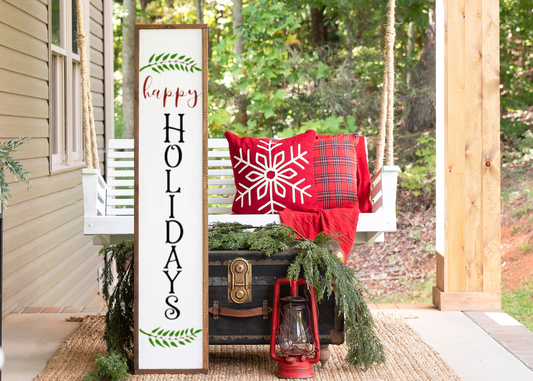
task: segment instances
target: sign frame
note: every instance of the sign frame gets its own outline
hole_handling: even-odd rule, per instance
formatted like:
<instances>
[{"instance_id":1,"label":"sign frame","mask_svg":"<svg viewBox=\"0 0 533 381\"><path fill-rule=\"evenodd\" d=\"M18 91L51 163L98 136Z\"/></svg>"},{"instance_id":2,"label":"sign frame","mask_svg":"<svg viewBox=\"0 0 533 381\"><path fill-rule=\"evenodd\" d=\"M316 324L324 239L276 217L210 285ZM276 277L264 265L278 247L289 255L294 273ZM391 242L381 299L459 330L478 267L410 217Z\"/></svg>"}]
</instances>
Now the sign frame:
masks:
<instances>
[{"instance_id":1,"label":"sign frame","mask_svg":"<svg viewBox=\"0 0 533 381\"><path fill-rule=\"evenodd\" d=\"M206 24L180 24L178 25L135 25L135 47L134 51L135 63L135 99L134 116L135 120L134 131L134 237L135 246L134 259L134 310L134 374L208 374L209 343L208 290L208 229L207 178L208 102L208 28ZM202 135L203 139L202 146L202 187L203 191L202 198L202 242L198 242L202 253L202 307L203 311L202 318L202 341L193 344L201 344L203 353L201 362L202 366L198 368L172 369L140 369L139 360L140 329L139 322L139 303L140 299L139 286L139 223L141 219L139 204L139 193L142 188L139 175L139 164L143 158L139 152L139 106L140 96L139 92L140 86L139 80L140 34L142 30L158 30L201 29L202 40L201 53L202 51L202 72L193 74L201 74L202 78L201 92L202 106L201 112L202 118ZM167 238L169 233L167 223ZM175 348L168 348L169 351Z\"/></svg>"}]
</instances>

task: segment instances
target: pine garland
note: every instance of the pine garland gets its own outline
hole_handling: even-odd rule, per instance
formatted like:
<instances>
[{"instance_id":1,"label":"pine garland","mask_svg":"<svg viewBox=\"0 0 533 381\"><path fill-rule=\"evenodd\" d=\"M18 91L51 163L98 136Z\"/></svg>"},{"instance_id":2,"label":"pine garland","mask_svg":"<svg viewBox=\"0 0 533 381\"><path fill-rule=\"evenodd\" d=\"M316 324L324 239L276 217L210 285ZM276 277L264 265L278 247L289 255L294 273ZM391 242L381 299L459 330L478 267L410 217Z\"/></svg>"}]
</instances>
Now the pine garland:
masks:
<instances>
[{"instance_id":1,"label":"pine garland","mask_svg":"<svg viewBox=\"0 0 533 381\"><path fill-rule=\"evenodd\" d=\"M134 249L134 244L133 240L126 240L114 246L105 246L100 250L99 254L104 256L104 270L102 275L103 285L103 296L108 308L105 319L106 328L104 334L104 339L106 343L108 354L115 350L128 358L128 352L133 352L134 348L134 336L133 332L134 322L134 259L133 255ZM116 264L117 278L117 284L113 288L114 278L112 268L112 264Z\"/></svg>"},{"instance_id":2,"label":"pine garland","mask_svg":"<svg viewBox=\"0 0 533 381\"><path fill-rule=\"evenodd\" d=\"M326 246L334 242L335 236L322 233L313 241L304 238L293 229L285 225L270 224L264 227L257 227L235 223L230 223L211 226L209 232L209 250L252 250L263 251L267 256L293 248L300 249L293 263L288 267L287 278L297 279L303 269L303 276L308 283L314 287L318 302L334 293L340 312L345 315L345 328L348 353L345 361L352 366L363 366L366 370L376 364L385 363L385 356L383 346L375 331L375 323L363 296L365 292L372 297L368 290L357 278L353 269L346 267L338 257L330 253ZM106 315L106 330L104 336L108 351L116 350L125 354L129 351L133 351L133 329L134 321L133 306L134 302L133 293L134 288L133 265L133 241L125 241L115 246L106 246L99 252L106 257L103 278L103 294L109 310ZM117 284L110 295L110 290L114 280L110 266L115 261L117 265Z\"/></svg>"},{"instance_id":3,"label":"pine garland","mask_svg":"<svg viewBox=\"0 0 533 381\"><path fill-rule=\"evenodd\" d=\"M370 368L375 364L385 363L385 356L383 346L375 331L375 323L363 296L363 291L372 297L368 290L357 278L353 269L346 267L340 259L328 250L327 245L332 244L337 236L321 233L313 241L305 239L293 229L285 225L270 224L264 227L259 227L253 232L246 230L254 227L234 223L213 226L209 232L209 250L222 249L224 244L230 241L233 245L231 250L255 250L262 251L269 256L274 253L294 248L301 249L288 269L287 278L292 279L298 279L302 269L306 282L314 287L318 303L322 300L325 294L329 297L334 292L340 312L345 314L345 327L348 352L345 362L354 366L362 366L366 369Z\"/></svg>"}]
</instances>

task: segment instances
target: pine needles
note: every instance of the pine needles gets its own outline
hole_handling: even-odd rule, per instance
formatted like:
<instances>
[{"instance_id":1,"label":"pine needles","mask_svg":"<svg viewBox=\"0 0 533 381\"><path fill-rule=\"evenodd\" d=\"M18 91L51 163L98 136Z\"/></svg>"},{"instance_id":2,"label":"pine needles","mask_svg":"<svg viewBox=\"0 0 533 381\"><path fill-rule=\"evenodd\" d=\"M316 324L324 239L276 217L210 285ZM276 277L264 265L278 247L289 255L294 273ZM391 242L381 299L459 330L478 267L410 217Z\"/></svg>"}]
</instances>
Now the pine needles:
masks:
<instances>
[{"instance_id":1,"label":"pine needles","mask_svg":"<svg viewBox=\"0 0 533 381\"><path fill-rule=\"evenodd\" d=\"M10 186L7 181L5 175L7 169L11 172L15 179L15 180L26 183L28 190L30 187L29 172L23 169L21 164L13 159L13 155L19 150L21 145L31 139L26 137L10 140L6 142L0 142L0 202L7 203L7 198L11 198L11 193Z\"/></svg>"},{"instance_id":2,"label":"pine needles","mask_svg":"<svg viewBox=\"0 0 533 381\"><path fill-rule=\"evenodd\" d=\"M273 224L261 228L235 223L212 226L209 231L209 250L246 250L263 251L267 256L293 248L301 249L288 269L287 278L294 279L302 277L314 288L318 302L334 293L341 314L345 315L345 328L348 353L345 361L351 365L370 368L375 364L385 363L385 358L383 346L375 331L375 323L363 296L365 292L371 296L368 290L357 278L353 269L346 267L340 259L328 250L327 245L332 244L335 236L320 233L314 241L302 238L300 234L288 226ZM103 279L103 295L108 307L106 318L106 330L104 336L108 351L117 350L125 355L133 350L134 300L133 241L125 241L115 246L106 246L99 252L106 258ZM117 284L110 294L110 290L114 280L110 265L115 261L117 266Z\"/></svg>"},{"instance_id":3,"label":"pine needles","mask_svg":"<svg viewBox=\"0 0 533 381\"><path fill-rule=\"evenodd\" d=\"M126 240L115 246L104 246L100 251L100 255L104 256L105 262L104 271L102 276L103 284L103 296L108 308L105 319L106 328L104 333L108 354L115 350L128 358L128 352L133 352L134 348L134 337L133 333L134 321L134 272L133 268L134 261L133 257L134 247L134 242L131 240ZM116 262L117 280L117 284L113 288L114 280L112 265Z\"/></svg>"},{"instance_id":4,"label":"pine needles","mask_svg":"<svg viewBox=\"0 0 533 381\"><path fill-rule=\"evenodd\" d=\"M297 279L302 269L305 280L314 287L318 303L326 292L328 297L334 292L339 309L345 316L345 322L346 340L348 348L348 353L345 361L351 365L371 368L374 363L378 364L386 362L382 343L375 332L375 324L371 313L363 297L363 292L369 293L365 286L358 280L353 269L345 266L339 258L331 254L323 244L331 243L331 238L321 233L314 241L304 240L298 245L302 249L288 269L288 278Z\"/></svg>"},{"instance_id":5,"label":"pine needles","mask_svg":"<svg viewBox=\"0 0 533 381\"><path fill-rule=\"evenodd\" d=\"M238 223L229 223L222 225L216 225L211 228L208 233L209 239L209 250L248 250L249 248L248 240L252 233L253 232L245 230L248 227Z\"/></svg>"},{"instance_id":6,"label":"pine needles","mask_svg":"<svg viewBox=\"0 0 533 381\"><path fill-rule=\"evenodd\" d=\"M383 346L375 331L375 324L371 313L363 297L363 291L371 296L368 290L357 278L353 269L345 266L342 261L328 250L327 245L332 244L335 236L322 233L317 236L314 241L303 239L300 234L288 226L273 224L258 228L253 232L246 231L252 227L236 223L213 226L209 233L209 249L214 251L215 244L217 249L231 249L222 245L224 241L233 243L238 242L231 250L253 250L262 251L269 256L274 253L294 248L301 249L294 261L288 268L287 278L297 279L303 271L303 276L307 283L314 287L318 303L322 300L325 294L329 297L334 292L340 312L345 314L345 327L348 352L345 361L351 365L370 368L375 364L385 363L385 356Z\"/></svg>"}]
</instances>

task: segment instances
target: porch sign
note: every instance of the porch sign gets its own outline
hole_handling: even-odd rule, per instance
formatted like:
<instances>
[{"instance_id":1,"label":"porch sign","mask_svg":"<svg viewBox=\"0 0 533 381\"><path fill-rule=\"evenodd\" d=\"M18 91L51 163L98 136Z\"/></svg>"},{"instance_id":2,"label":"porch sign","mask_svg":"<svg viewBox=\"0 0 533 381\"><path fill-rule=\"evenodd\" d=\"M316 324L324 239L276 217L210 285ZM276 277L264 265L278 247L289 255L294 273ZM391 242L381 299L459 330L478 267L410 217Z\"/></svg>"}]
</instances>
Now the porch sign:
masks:
<instances>
[{"instance_id":1,"label":"porch sign","mask_svg":"<svg viewBox=\"0 0 533 381\"><path fill-rule=\"evenodd\" d=\"M135 31L136 54L135 155L135 370L136 374L161 373L208 373L208 329L207 306L208 299L207 230L207 27L203 25L137 25Z\"/></svg>"}]
</instances>

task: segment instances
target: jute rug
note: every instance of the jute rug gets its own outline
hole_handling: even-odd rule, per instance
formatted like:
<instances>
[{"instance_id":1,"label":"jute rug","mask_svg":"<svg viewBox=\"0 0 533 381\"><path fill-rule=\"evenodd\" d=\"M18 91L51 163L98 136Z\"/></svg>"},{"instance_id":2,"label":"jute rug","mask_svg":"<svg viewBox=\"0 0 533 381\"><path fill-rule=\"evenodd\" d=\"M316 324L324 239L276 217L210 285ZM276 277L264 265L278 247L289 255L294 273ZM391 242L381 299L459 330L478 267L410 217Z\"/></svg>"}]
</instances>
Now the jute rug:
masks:
<instances>
[{"instance_id":1,"label":"jute rug","mask_svg":"<svg viewBox=\"0 0 533 381\"><path fill-rule=\"evenodd\" d=\"M314 370L316 375L314 380L369 381L415 381L420 380L437 381L456 381L460 379L457 375L433 348L423 341L421 337L403 321L403 318L392 314L378 313L375 317L378 333L385 347L387 363L366 371L346 365L343 360L347 351L346 346L330 346L331 356L325 368L315 365ZM189 380L212 381L252 381L274 381L279 379L275 376L278 364L270 359L268 346L217 346L209 346L209 375L153 375L133 376L131 381L178 381ZM97 353L106 351L102 338L104 327L103 317L89 315L78 328L65 340L49 362L46 369L37 377L35 381L78 381L95 368L94 363Z\"/></svg>"}]
</instances>

